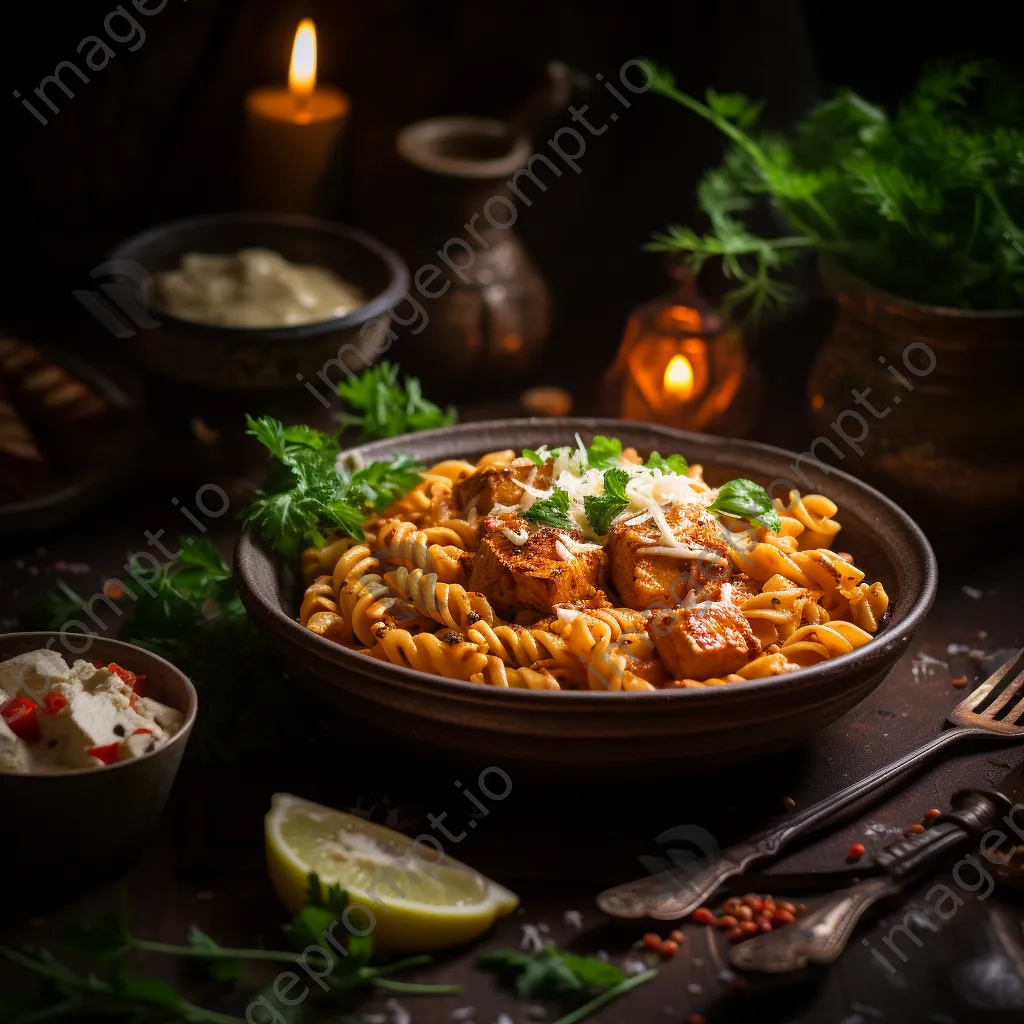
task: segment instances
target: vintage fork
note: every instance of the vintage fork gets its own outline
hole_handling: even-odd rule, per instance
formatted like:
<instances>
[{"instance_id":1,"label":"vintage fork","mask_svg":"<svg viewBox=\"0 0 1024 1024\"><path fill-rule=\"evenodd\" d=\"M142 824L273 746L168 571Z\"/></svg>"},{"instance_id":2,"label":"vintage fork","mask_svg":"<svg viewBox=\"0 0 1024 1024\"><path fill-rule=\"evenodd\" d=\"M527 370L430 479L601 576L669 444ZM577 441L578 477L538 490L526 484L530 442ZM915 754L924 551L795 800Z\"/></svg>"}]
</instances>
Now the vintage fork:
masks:
<instances>
[{"instance_id":1,"label":"vintage fork","mask_svg":"<svg viewBox=\"0 0 1024 1024\"><path fill-rule=\"evenodd\" d=\"M751 866L773 858L787 845L822 825L838 813L879 787L886 786L953 743L968 737L989 736L1005 740L1024 738L1024 706L1019 705L1024 691L1024 647L953 709L948 718L955 728L944 731L914 751L748 841L726 849L710 862L697 862L688 870L681 866L603 891L597 898L598 908L616 918L671 920L682 918L705 902L724 881L744 872Z\"/></svg>"}]
</instances>

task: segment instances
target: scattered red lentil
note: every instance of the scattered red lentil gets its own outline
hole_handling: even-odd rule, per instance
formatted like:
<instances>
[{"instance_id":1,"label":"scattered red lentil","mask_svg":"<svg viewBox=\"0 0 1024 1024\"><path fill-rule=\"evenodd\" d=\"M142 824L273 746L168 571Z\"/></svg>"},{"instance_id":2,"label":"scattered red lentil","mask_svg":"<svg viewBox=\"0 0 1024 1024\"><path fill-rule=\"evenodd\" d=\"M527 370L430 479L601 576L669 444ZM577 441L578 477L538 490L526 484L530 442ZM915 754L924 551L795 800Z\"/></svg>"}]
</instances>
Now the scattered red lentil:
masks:
<instances>
[{"instance_id":1,"label":"scattered red lentil","mask_svg":"<svg viewBox=\"0 0 1024 1024\"><path fill-rule=\"evenodd\" d=\"M726 934L726 939L731 942L739 941L746 937L744 932L738 927L729 930Z\"/></svg>"},{"instance_id":2,"label":"scattered red lentil","mask_svg":"<svg viewBox=\"0 0 1024 1024\"><path fill-rule=\"evenodd\" d=\"M741 934L749 936L758 933L760 930L759 926L753 921L742 921L737 927Z\"/></svg>"},{"instance_id":3,"label":"scattered red lentil","mask_svg":"<svg viewBox=\"0 0 1024 1024\"><path fill-rule=\"evenodd\" d=\"M660 952L662 945L662 940L656 933L648 933L643 936L642 940L645 946L654 952Z\"/></svg>"},{"instance_id":4,"label":"scattered red lentil","mask_svg":"<svg viewBox=\"0 0 1024 1024\"><path fill-rule=\"evenodd\" d=\"M710 924L715 919L713 914L708 908L702 907L692 911L691 918L694 922L699 923Z\"/></svg>"},{"instance_id":5,"label":"scattered red lentil","mask_svg":"<svg viewBox=\"0 0 1024 1024\"><path fill-rule=\"evenodd\" d=\"M924 813L924 818L929 821L933 821L939 817L940 817L942 812L937 808L931 808Z\"/></svg>"},{"instance_id":6,"label":"scattered red lentil","mask_svg":"<svg viewBox=\"0 0 1024 1024\"><path fill-rule=\"evenodd\" d=\"M119 600L125 596L125 591L122 585L116 580L112 579L106 581L103 586L103 591L105 596L115 601Z\"/></svg>"},{"instance_id":7,"label":"scattered red lentil","mask_svg":"<svg viewBox=\"0 0 1024 1024\"><path fill-rule=\"evenodd\" d=\"M726 928L735 928L738 924L737 918L735 916L726 914L716 919L712 922L715 927Z\"/></svg>"},{"instance_id":8,"label":"scattered red lentil","mask_svg":"<svg viewBox=\"0 0 1024 1024\"><path fill-rule=\"evenodd\" d=\"M787 796L782 800L783 804L787 809L791 810L795 808L796 804L795 800L791 796Z\"/></svg>"},{"instance_id":9,"label":"scattered red lentil","mask_svg":"<svg viewBox=\"0 0 1024 1024\"><path fill-rule=\"evenodd\" d=\"M764 903L760 896L756 894L748 894L743 897L743 903L752 910L755 914L761 912L763 909Z\"/></svg>"},{"instance_id":10,"label":"scattered red lentil","mask_svg":"<svg viewBox=\"0 0 1024 1024\"><path fill-rule=\"evenodd\" d=\"M848 854L848 859L860 859L866 851L864 844L859 842L853 844L849 847Z\"/></svg>"},{"instance_id":11,"label":"scattered red lentil","mask_svg":"<svg viewBox=\"0 0 1024 1024\"><path fill-rule=\"evenodd\" d=\"M677 929L670 932L669 939L677 944L681 944L686 941L684 933Z\"/></svg>"},{"instance_id":12,"label":"scattered red lentil","mask_svg":"<svg viewBox=\"0 0 1024 1024\"><path fill-rule=\"evenodd\" d=\"M951 681L952 685L955 687L961 688L966 687L968 681L966 675L955 676Z\"/></svg>"},{"instance_id":13,"label":"scattered red lentil","mask_svg":"<svg viewBox=\"0 0 1024 1024\"><path fill-rule=\"evenodd\" d=\"M701 1014L696 1012L689 1015L687 1024L706 1024L706 1018Z\"/></svg>"},{"instance_id":14,"label":"scattered red lentil","mask_svg":"<svg viewBox=\"0 0 1024 1024\"><path fill-rule=\"evenodd\" d=\"M671 940L667 940L661 944L659 951L662 956L667 957L673 957L678 951L679 947L677 942Z\"/></svg>"},{"instance_id":15,"label":"scattered red lentil","mask_svg":"<svg viewBox=\"0 0 1024 1024\"><path fill-rule=\"evenodd\" d=\"M797 905L797 914L802 914L806 913L807 909L807 905L802 903Z\"/></svg>"},{"instance_id":16,"label":"scattered red lentil","mask_svg":"<svg viewBox=\"0 0 1024 1024\"><path fill-rule=\"evenodd\" d=\"M795 914L797 908L792 902L785 901L778 904L778 909L784 911Z\"/></svg>"},{"instance_id":17,"label":"scattered red lentil","mask_svg":"<svg viewBox=\"0 0 1024 1024\"><path fill-rule=\"evenodd\" d=\"M773 926L784 924L791 924L795 922L795 914L791 911L779 909L773 914L771 919Z\"/></svg>"},{"instance_id":18,"label":"scattered red lentil","mask_svg":"<svg viewBox=\"0 0 1024 1024\"><path fill-rule=\"evenodd\" d=\"M919 823L914 823L909 826L908 831L911 834L917 835L922 833L925 831L925 827Z\"/></svg>"},{"instance_id":19,"label":"scattered red lentil","mask_svg":"<svg viewBox=\"0 0 1024 1024\"><path fill-rule=\"evenodd\" d=\"M760 914L756 919L756 923L760 931L765 933L770 932L773 928L772 920L770 916L765 914Z\"/></svg>"},{"instance_id":20,"label":"scattered red lentil","mask_svg":"<svg viewBox=\"0 0 1024 1024\"><path fill-rule=\"evenodd\" d=\"M740 922L753 920L754 915L753 911L749 906L741 905L735 909L734 915Z\"/></svg>"}]
</instances>

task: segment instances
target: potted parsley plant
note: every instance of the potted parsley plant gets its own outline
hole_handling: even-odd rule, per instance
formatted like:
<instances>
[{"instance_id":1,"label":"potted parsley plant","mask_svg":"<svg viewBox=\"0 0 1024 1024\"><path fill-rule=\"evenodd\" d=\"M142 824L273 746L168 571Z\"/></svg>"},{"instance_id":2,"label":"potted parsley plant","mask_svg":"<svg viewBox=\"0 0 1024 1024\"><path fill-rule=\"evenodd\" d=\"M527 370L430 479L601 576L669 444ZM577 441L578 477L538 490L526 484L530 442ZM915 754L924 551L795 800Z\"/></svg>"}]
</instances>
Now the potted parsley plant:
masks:
<instances>
[{"instance_id":1,"label":"potted parsley plant","mask_svg":"<svg viewBox=\"0 0 1024 1024\"><path fill-rule=\"evenodd\" d=\"M724 302L755 320L795 297L780 275L798 256L817 253L824 285L838 303L834 328L810 370L810 407L820 432L811 455L884 480L901 496L976 511L1000 497L1020 501L1024 493L1024 465L1018 454L1024 423L1019 381L1024 367L1024 88L991 64L970 62L925 70L908 96L890 112L847 89L819 104L785 135L758 130L761 105L741 95L708 91L703 101L678 90L669 73L657 69L652 91L672 99L716 126L729 140L722 164L706 172L698 187L698 201L710 227L704 233L676 225L653 237L648 249L671 253L696 270L716 259L733 285ZM785 227L777 237L762 237L747 224L753 209L767 200Z\"/></svg>"}]
</instances>

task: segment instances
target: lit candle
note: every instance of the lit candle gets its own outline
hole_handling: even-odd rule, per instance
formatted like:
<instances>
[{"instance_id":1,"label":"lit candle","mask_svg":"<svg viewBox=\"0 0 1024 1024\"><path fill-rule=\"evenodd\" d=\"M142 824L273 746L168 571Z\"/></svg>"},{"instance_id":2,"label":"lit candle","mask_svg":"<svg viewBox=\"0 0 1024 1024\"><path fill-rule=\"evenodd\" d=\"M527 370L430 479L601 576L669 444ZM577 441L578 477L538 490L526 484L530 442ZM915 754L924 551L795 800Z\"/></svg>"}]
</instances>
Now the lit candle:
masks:
<instances>
[{"instance_id":1,"label":"lit candle","mask_svg":"<svg viewBox=\"0 0 1024 1024\"><path fill-rule=\"evenodd\" d=\"M685 402L692 396L694 389L694 376L693 367L689 359L684 354L676 354L670 360L666 367L663 377L663 386L666 394L672 401Z\"/></svg>"},{"instance_id":2,"label":"lit candle","mask_svg":"<svg viewBox=\"0 0 1024 1024\"><path fill-rule=\"evenodd\" d=\"M246 98L247 120L247 169L249 200L254 207L290 212L316 213L323 176L337 144L349 110L348 96L333 87L317 84L317 45L314 22L304 18L296 31L288 77L288 88L263 88L251 91Z\"/></svg>"}]
</instances>

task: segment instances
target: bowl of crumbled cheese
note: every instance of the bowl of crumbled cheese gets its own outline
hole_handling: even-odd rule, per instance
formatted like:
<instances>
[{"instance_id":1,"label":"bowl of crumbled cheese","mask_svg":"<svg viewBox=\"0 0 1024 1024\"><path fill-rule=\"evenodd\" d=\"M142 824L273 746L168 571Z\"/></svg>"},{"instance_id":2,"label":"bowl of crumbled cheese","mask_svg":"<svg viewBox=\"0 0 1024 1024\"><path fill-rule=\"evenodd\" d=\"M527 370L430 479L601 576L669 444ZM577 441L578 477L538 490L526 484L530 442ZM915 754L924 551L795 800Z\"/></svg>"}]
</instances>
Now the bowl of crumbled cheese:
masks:
<instances>
[{"instance_id":1,"label":"bowl of crumbled cheese","mask_svg":"<svg viewBox=\"0 0 1024 1024\"><path fill-rule=\"evenodd\" d=\"M5 839L0 849L0 868L38 869L59 863L63 878L69 867L81 878L96 878L115 870L139 850L158 822L168 798L197 712L197 694L190 680L169 662L142 648L110 639L84 635L38 632L0 636L0 795L4 808Z\"/></svg>"}]
</instances>

